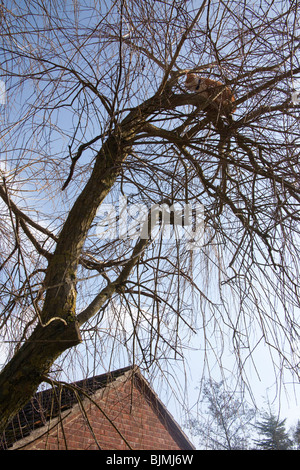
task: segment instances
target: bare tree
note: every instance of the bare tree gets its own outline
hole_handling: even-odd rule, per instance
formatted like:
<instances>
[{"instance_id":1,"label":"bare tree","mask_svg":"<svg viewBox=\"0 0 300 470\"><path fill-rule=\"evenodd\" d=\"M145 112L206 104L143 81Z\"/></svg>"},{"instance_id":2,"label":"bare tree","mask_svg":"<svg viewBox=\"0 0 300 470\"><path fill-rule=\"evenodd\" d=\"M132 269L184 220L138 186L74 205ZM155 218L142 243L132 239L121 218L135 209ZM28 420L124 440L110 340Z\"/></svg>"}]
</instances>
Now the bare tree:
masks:
<instances>
[{"instance_id":1,"label":"bare tree","mask_svg":"<svg viewBox=\"0 0 300 470\"><path fill-rule=\"evenodd\" d=\"M181 359L192 335L199 331L205 351L204 364L214 355L219 360L223 342L227 336L242 375L245 363L260 342L265 342L285 366L297 373L299 330L298 210L299 206L299 105L290 95L300 69L299 54L298 2L182 1L127 0L83 2L18 2L7 0L1 2L1 78L6 85L7 104L1 107L1 292L1 337L11 347L7 362L0 375L0 425L1 431L47 377L70 364L72 352L81 354L85 347L94 367L110 351L112 364L118 359L117 344L127 351L130 359L149 368L173 357ZM166 238L148 218L153 205L181 206L204 206L204 232L201 251L189 250L185 237ZM131 237L117 233L108 240L96 234L101 220L98 210L109 202L122 220L122 195L130 205L146 206L147 237ZM184 88L185 72L193 72L221 82L235 94L236 111L231 118L219 112L217 96L189 92Z\"/></svg>"},{"instance_id":2,"label":"bare tree","mask_svg":"<svg viewBox=\"0 0 300 470\"><path fill-rule=\"evenodd\" d=\"M201 401L203 405L202 415L200 419L191 418L189 423L195 436L199 436L200 444L202 449L221 450L243 450L250 449L253 444L251 440L253 428L253 421L256 414L256 410L249 407L241 394L236 391L229 390L223 382L217 382L213 380L207 380L204 385L201 396Z\"/></svg>"}]
</instances>

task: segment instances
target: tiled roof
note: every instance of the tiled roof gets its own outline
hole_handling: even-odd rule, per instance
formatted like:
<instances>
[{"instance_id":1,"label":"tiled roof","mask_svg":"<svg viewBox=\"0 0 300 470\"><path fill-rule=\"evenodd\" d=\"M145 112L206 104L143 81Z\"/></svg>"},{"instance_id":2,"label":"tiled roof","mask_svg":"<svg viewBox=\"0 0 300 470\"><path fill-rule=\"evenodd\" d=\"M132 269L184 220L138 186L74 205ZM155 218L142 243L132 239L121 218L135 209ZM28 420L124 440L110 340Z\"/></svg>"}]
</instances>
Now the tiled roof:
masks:
<instances>
[{"instance_id":1,"label":"tiled roof","mask_svg":"<svg viewBox=\"0 0 300 470\"><path fill-rule=\"evenodd\" d=\"M70 384L71 386L54 387L38 392L30 401L14 418L5 431L0 441L0 450L6 450L18 441L30 435L32 431L36 430L49 423L49 420L60 416L61 413L71 409L80 400L86 397L86 395L91 396L98 390L107 386L107 385L131 370L137 376L135 372L137 369L130 366L115 371L92 377ZM139 373L138 381L139 386L147 397L149 401L155 404L156 411L163 419L170 433L175 436L176 440L183 441L185 449L193 449L193 445L188 440L177 424L146 381Z\"/></svg>"},{"instance_id":2,"label":"tiled roof","mask_svg":"<svg viewBox=\"0 0 300 470\"><path fill-rule=\"evenodd\" d=\"M15 417L6 429L0 441L0 449L4 450L10 447L14 442L27 436L33 431L45 425L48 420L56 417L62 412L70 408L87 395L91 396L99 389L104 387L132 368L128 367L122 369L85 379L72 384L76 389L77 393L70 388L64 387L59 388L55 387L50 388L37 393Z\"/></svg>"}]
</instances>

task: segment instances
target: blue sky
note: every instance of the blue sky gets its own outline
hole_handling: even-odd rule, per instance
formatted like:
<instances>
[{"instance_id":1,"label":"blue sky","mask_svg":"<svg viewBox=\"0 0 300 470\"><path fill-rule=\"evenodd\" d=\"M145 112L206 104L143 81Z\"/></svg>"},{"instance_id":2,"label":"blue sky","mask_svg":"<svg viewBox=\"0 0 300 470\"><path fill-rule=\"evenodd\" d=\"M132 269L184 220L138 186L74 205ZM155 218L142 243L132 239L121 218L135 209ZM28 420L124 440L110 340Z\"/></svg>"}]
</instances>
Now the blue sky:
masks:
<instances>
[{"instance_id":1,"label":"blue sky","mask_svg":"<svg viewBox=\"0 0 300 470\"><path fill-rule=\"evenodd\" d=\"M276 409L280 411L282 418L288 417L288 425L293 424L300 414L296 399L300 394L298 389L299 385L294 385L288 373L282 378L280 374L279 365L274 369L266 348L260 344L254 352L256 370L249 359L245 367L253 393L258 405L263 407L266 393ZM182 388L182 394L187 394L189 406L193 409L198 396L197 386L202 374L202 369L204 361L203 330L198 336L191 335L191 342L192 352L185 351L187 364L185 365L180 361L174 367L170 366L170 377L175 389L176 382L180 381ZM40 133L37 133L37 143L40 154L32 155L33 159L47 156L47 151L52 149L52 166L49 166L49 177L54 169L58 171L63 163L67 169L69 162L67 158L68 129L67 124L72 123L71 132L77 123L77 118L72 122L71 115L67 110L61 116L61 120L56 122L57 126L62 123L67 133L63 136L53 130L53 140L50 147L43 147L38 139ZM220 350L222 350L224 365L229 377L232 372L237 373L236 367L233 363L231 334L227 332L225 336L226 343L223 348L219 348L223 340L220 336L211 341L211 360L210 369L215 380L221 380L222 376L218 364ZM67 208L78 187L68 200L68 195L60 195L53 205L48 199L48 194L43 196L43 181L40 193L34 192L30 195L28 192L26 202L32 211L37 208L37 201L44 216L55 214L58 218L54 221L60 222L60 210ZM165 402L168 408L180 423L182 419L180 405L177 408L170 397L164 399L164 378L160 395ZM14 86L11 82L6 101L10 108L11 113L18 111L18 96L13 96ZM93 64L96 71L96 56L91 55L97 45L96 34L89 48L90 57L84 57L84 62L86 66L89 58L94 60ZM30 156L27 160L19 161L20 169L24 166L24 174L30 175ZM120 366L126 366L132 358L123 350L120 360ZM64 158L56 160L56 156L60 156L61 147L56 144L61 136L64 144ZM39 123L43 123L43 119L51 114L39 114L35 123L38 129ZM275 383L275 378L282 379L282 387L280 390ZM0 352L0 364L5 352L5 343ZM27 94L28 102L33 97L31 88ZM188 57L189 65L195 65L192 57ZM100 68L99 72L104 81L105 72ZM95 123L95 129L88 127L91 136L97 127ZM109 367L110 359L108 354L105 366ZM185 377L189 378L187 388L185 388ZM55 123L56 115L54 111L51 115ZM96 373L100 373L102 367L98 366ZM89 73L94 74L93 67L90 67ZM78 143L82 140L82 135L78 135ZM81 370L79 370L76 378L80 378ZM88 163L91 155L87 155L86 162ZM3 116L2 114L0 123L3 124ZM41 90L43 90L43 84L39 84ZM90 363L90 371L94 369ZM2 95L0 86L0 100ZM124 330L131 330L127 326ZM219 338L220 344L216 344ZM83 133L85 140L87 136ZM21 140L24 135L20 135Z\"/></svg>"}]
</instances>

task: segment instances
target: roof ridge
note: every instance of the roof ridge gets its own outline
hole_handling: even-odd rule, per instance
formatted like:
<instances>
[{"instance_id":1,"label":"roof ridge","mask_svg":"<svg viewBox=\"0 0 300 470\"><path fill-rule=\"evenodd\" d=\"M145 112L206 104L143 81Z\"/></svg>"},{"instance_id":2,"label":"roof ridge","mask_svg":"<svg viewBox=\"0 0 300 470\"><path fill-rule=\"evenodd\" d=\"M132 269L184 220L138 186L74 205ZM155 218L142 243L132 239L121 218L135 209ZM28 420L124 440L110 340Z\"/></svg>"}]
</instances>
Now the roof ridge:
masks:
<instances>
[{"instance_id":1,"label":"roof ridge","mask_svg":"<svg viewBox=\"0 0 300 470\"><path fill-rule=\"evenodd\" d=\"M138 366L131 365L126 367L104 373L79 380L72 383L60 382L53 382L53 386L41 391L37 392L27 404L15 417L0 438L0 449L7 449L24 438L27 438L33 431L37 431L45 425L51 419L56 419L61 412L66 412L74 407L80 400L87 399L87 395L91 397L100 389L104 390L123 376L134 377L134 381L143 391L143 392L154 406L155 410L163 420L164 424L176 439L180 441L185 440L184 448L193 449L193 446L178 424L162 402L148 381L141 372ZM131 370L132 374L128 375Z\"/></svg>"},{"instance_id":2,"label":"roof ridge","mask_svg":"<svg viewBox=\"0 0 300 470\"><path fill-rule=\"evenodd\" d=\"M0 438L0 450L9 447L15 442L29 435L33 431L45 425L50 418L55 418L62 410L65 411L71 408L87 395L91 396L100 389L104 388L129 371L134 371L135 367L131 365L126 367L94 376L87 377L71 383L63 382L53 383L53 386L37 392L31 399L19 412L10 423L3 434ZM62 387L58 388L61 383ZM80 392L81 388L82 394Z\"/></svg>"}]
</instances>

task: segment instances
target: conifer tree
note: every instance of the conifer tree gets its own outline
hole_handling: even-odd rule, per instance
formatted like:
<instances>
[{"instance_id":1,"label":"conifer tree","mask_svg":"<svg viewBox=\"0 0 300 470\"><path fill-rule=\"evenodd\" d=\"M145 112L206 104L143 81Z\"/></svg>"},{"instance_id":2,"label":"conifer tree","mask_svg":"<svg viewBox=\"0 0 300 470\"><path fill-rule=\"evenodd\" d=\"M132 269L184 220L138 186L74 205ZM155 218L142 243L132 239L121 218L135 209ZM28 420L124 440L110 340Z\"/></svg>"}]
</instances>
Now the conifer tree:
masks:
<instances>
[{"instance_id":1,"label":"conifer tree","mask_svg":"<svg viewBox=\"0 0 300 470\"><path fill-rule=\"evenodd\" d=\"M287 450L291 448L292 442L287 433L285 427L285 423L286 419L280 420L276 415L271 412L267 413L264 413L262 420L255 426L258 431L258 433L262 436L260 440L255 440L257 447L262 450Z\"/></svg>"}]
</instances>

